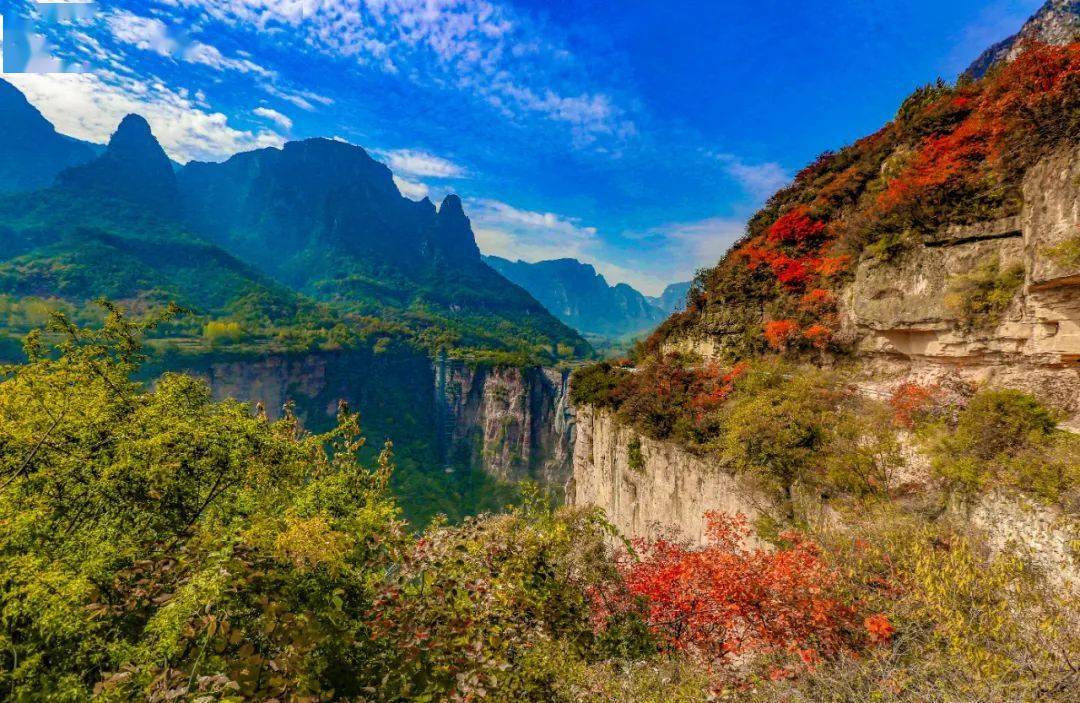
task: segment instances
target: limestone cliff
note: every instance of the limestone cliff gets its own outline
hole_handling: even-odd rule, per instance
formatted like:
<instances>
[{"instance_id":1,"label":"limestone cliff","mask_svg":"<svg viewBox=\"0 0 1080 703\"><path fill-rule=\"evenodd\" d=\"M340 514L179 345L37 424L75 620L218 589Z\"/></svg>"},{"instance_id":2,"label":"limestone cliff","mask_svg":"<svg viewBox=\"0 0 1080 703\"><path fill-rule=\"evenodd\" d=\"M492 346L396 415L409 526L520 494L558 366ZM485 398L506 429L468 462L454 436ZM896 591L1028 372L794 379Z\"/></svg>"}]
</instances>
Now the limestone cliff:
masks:
<instances>
[{"instance_id":1,"label":"limestone cliff","mask_svg":"<svg viewBox=\"0 0 1080 703\"><path fill-rule=\"evenodd\" d=\"M365 350L238 358L214 357L186 363L186 369L208 379L216 396L262 403L271 417L279 417L285 403L292 402L305 426L322 430L333 424L340 399L359 411L369 440L419 443L426 447L430 470L454 470L463 466L480 468L496 479L510 481L532 479L561 489L570 477L573 423L567 405L567 372L532 367L523 369L473 366L443 358L433 361L423 352L398 349L380 354Z\"/></svg>"},{"instance_id":2,"label":"limestone cliff","mask_svg":"<svg viewBox=\"0 0 1080 703\"><path fill-rule=\"evenodd\" d=\"M847 326L856 336L858 355L879 369L926 378L954 374L969 380L1025 389L1074 416L1080 411L1080 266L1064 267L1050 252L1066 238L1080 233L1080 150L1070 148L1043 160L1028 172L1024 182L1024 207L1020 217L965 227L948 228L925 238L897 260L884 263L867 257L857 267L854 283L844 292L842 308ZM990 259L1003 269L1012 264L1023 265L1026 278L999 323L988 329L968 329L946 303L950 281Z\"/></svg>"},{"instance_id":3,"label":"limestone cliff","mask_svg":"<svg viewBox=\"0 0 1080 703\"><path fill-rule=\"evenodd\" d=\"M694 456L674 445L649 439L621 423L609 412L587 407L577 408L577 435L573 456L574 473L567 490L568 501L578 505L594 505L604 509L607 519L627 537L641 537L673 529L684 537L700 544L705 538L705 512L720 511L754 516L757 512L753 491L714 463Z\"/></svg>"},{"instance_id":4,"label":"limestone cliff","mask_svg":"<svg viewBox=\"0 0 1080 703\"><path fill-rule=\"evenodd\" d=\"M434 385L444 460L449 465L456 461L482 467L492 476L500 480L516 482L529 479L561 489L570 476L573 439L573 423L567 400L568 372L534 367L530 368L474 367L462 362L439 358L434 363Z\"/></svg>"}]
</instances>

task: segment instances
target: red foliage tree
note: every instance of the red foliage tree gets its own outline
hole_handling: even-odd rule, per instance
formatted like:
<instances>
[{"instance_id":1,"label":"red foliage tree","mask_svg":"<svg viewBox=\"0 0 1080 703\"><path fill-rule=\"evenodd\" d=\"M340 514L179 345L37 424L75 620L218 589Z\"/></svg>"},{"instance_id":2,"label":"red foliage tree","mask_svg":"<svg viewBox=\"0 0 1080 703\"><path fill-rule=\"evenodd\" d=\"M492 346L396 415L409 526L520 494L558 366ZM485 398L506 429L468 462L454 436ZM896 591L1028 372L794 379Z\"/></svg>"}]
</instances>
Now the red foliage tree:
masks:
<instances>
[{"instance_id":1,"label":"red foliage tree","mask_svg":"<svg viewBox=\"0 0 1080 703\"><path fill-rule=\"evenodd\" d=\"M927 411L932 405L940 392L939 388L932 386L923 386L910 382L903 382L895 389L888 402L893 411L894 422L899 426L909 429L913 428L919 415Z\"/></svg>"},{"instance_id":2,"label":"red foliage tree","mask_svg":"<svg viewBox=\"0 0 1080 703\"><path fill-rule=\"evenodd\" d=\"M788 655L795 666L804 666L853 648L860 635L855 612L838 595L839 574L824 563L816 545L791 532L783 536L789 546L769 551L744 546L750 532L745 518L710 512L708 519L708 544L699 550L669 539L634 542L639 559L625 559L620 565L623 587L594 595L596 623L601 627L613 617L630 612L639 614L663 646L693 654L712 664L729 664L742 655L765 654Z\"/></svg>"},{"instance_id":3,"label":"red foliage tree","mask_svg":"<svg viewBox=\"0 0 1080 703\"><path fill-rule=\"evenodd\" d=\"M798 205L775 221L768 231L768 240L774 244L801 244L819 238L825 232L826 224L813 218L810 214L809 208L804 205Z\"/></svg>"},{"instance_id":4,"label":"red foliage tree","mask_svg":"<svg viewBox=\"0 0 1080 703\"><path fill-rule=\"evenodd\" d=\"M798 336L798 326L796 322L792 320L773 320L765 323L764 328L764 335L769 346L778 351L782 351L786 349L791 342Z\"/></svg>"}]
</instances>

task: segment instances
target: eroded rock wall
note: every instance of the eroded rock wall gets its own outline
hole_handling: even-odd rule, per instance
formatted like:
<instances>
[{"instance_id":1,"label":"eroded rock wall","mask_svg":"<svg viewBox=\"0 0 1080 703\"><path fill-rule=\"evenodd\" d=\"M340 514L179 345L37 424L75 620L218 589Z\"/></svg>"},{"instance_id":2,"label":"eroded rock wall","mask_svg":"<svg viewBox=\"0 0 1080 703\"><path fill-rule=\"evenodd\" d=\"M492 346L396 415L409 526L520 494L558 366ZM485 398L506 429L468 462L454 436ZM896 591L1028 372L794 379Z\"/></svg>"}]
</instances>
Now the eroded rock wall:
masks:
<instances>
[{"instance_id":1,"label":"eroded rock wall","mask_svg":"<svg viewBox=\"0 0 1080 703\"><path fill-rule=\"evenodd\" d=\"M1070 148L1043 160L1029 171L1024 182L1024 208L1019 217L925 234L922 242L893 261L884 262L866 258L858 266L854 282L844 293L843 304L847 325L858 340L858 352L870 367L897 376L916 376L925 381L945 375L956 375L974 382L1025 389L1073 415L1073 423L1080 414L1080 267L1063 264L1053 250L1068 238L1080 235L1080 150ZM996 261L1002 272L1012 265L1024 266L1024 282L998 323L983 329L969 327L946 302L950 286L957 276L970 272L987 261Z\"/></svg>"},{"instance_id":2,"label":"eroded rock wall","mask_svg":"<svg viewBox=\"0 0 1080 703\"><path fill-rule=\"evenodd\" d=\"M609 521L626 537L645 537L671 530L696 543L704 543L706 535L705 513L712 511L743 514L752 517L758 513L753 491L714 463L696 457L674 445L642 437L633 429L619 422L612 413L588 407L577 408L577 436L574 448L573 477L568 487L568 501L577 505L593 505L603 509ZM631 461L631 446L640 447L640 463Z\"/></svg>"},{"instance_id":3,"label":"eroded rock wall","mask_svg":"<svg viewBox=\"0 0 1080 703\"><path fill-rule=\"evenodd\" d=\"M467 461L500 480L516 482L529 479L554 487L563 487L571 475L574 422L568 403L568 371L538 368L511 368L472 366L463 362L440 359L434 363L435 386L445 459L449 468L454 462Z\"/></svg>"}]
</instances>

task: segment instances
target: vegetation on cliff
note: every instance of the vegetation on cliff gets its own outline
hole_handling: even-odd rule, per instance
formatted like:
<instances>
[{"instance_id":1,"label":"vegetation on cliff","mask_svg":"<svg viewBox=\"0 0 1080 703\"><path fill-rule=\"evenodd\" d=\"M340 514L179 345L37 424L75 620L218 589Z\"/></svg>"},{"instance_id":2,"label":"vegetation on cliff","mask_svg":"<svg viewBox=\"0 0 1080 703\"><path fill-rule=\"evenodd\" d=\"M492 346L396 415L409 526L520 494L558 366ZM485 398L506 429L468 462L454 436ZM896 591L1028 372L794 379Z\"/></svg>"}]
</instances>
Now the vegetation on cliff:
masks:
<instances>
[{"instance_id":1,"label":"vegetation on cliff","mask_svg":"<svg viewBox=\"0 0 1080 703\"><path fill-rule=\"evenodd\" d=\"M708 336L720 342L724 352L735 361L772 348L790 352L842 351L848 341L836 315L838 295L862 257L898 257L909 244L949 226L1017 215L1021 204L1020 186L1025 170L1058 145L1080 140L1080 43L1063 46L1033 46L1012 62L997 66L981 79L950 86L940 82L920 89L904 102L892 123L837 153L827 153L797 175L793 184L775 195L749 222L747 234L716 267L700 273L685 311L670 318L647 343L646 352L655 353L666 341L687 336Z\"/></svg>"}]
</instances>

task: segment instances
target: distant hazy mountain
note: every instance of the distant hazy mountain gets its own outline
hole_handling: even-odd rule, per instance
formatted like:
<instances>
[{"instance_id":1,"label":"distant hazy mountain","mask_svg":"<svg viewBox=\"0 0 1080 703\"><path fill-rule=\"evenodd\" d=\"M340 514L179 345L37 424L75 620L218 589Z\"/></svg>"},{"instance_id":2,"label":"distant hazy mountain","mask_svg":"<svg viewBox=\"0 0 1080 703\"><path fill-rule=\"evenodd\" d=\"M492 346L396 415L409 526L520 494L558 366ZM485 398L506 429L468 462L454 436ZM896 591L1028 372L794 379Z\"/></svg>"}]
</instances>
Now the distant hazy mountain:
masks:
<instances>
[{"instance_id":1,"label":"distant hazy mountain","mask_svg":"<svg viewBox=\"0 0 1080 703\"><path fill-rule=\"evenodd\" d=\"M25 98L15 87L0 79L0 193L28 191L50 186L58 174L66 168L88 162L96 156L98 150L96 146L57 133L52 125Z\"/></svg>"},{"instance_id":2,"label":"distant hazy mountain","mask_svg":"<svg viewBox=\"0 0 1080 703\"><path fill-rule=\"evenodd\" d=\"M666 315L683 310L687 302L687 296L692 285L692 282L673 283L666 287L662 294L658 297L653 297L647 298L651 303L665 312Z\"/></svg>"},{"instance_id":3,"label":"distant hazy mountain","mask_svg":"<svg viewBox=\"0 0 1080 703\"><path fill-rule=\"evenodd\" d=\"M992 46L981 54L965 72L965 76L972 78L980 78L996 63L1013 59L1021 51L1024 44L1035 41L1050 44L1066 44L1076 40L1080 35L1080 0L1049 0L1025 24L1018 33Z\"/></svg>"},{"instance_id":4,"label":"distant hazy mountain","mask_svg":"<svg viewBox=\"0 0 1080 703\"><path fill-rule=\"evenodd\" d=\"M489 256L484 259L497 271L529 292L560 320L584 334L616 338L649 331L667 316L667 312L651 302L642 294L627 284L610 285L592 266L573 259L563 259L530 263L522 261L513 262L499 257Z\"/></svg>"}]
</instances>

